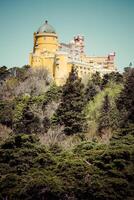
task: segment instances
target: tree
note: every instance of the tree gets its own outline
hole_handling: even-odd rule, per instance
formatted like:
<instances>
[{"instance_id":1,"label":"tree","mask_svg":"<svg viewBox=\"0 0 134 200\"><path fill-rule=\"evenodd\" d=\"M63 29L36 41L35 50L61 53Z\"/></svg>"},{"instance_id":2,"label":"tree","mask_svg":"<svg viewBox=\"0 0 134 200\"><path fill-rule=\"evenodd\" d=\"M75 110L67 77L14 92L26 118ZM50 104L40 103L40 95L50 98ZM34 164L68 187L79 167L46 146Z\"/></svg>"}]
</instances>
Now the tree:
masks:
<instances>
[{"instance_id":1,"label":"tree","mask_svg":"<svg viewBox=\"0 0 134 200\"><path fill-rule=\"evenodd\" d=\"M22 70L22 74L20 70L19 75L17 72L17 77L19 78L20 82L20 83L15 89L15 94L16 96L21 95L27 93L31 95L38 95L42 94L46 92L49 86L48 85L48 72L47 70L43 68L33 69L31 68L26 70L25 68L23 69ZM23 73L24 71L24 75ZM22 80L23 79L25 80Z\"/></svg>"},{"instance_id":2,"label":"tree","mask_svg":"<svg viewBox=\"0 0 134 200\"><path fill-rule=\"evenodd\" d=\"M97 73L93 74L91 78L88 82L85 93L86 99L88 101L93 100L95 95L99 92L100 92L101 88L101 84L102 80L100 76L99 72L95 72Z\"/></svg>"},{"instance_id":3,"label":"tree","mask_svg":"<svg viewBox=\"0 0 134 200\"><path fill-rule=\"evenodd\" d=\"M102 82L101 87L103 90L108 83L109 81L109 74L104 74L103 79L102 77Z\"/></svg>"},{"instance_id":4,"label":"tree","mask_svg":"<svg viewBox=\"0 0 134 200\"><path fill-rule=\"evenodd\" d=\"M122 83L123 82L123 78L122 74L121 74L118 72L112 72L109 74L104 74L103 78L102 79L101 88L103 89L106 87L104 86L108 86L106 85L110 82L118 83Z\"/></svg>"},{"instance_id":5,"label":"tree","mask_svg":"<svg viewBox=\"0 0 134 200\"><path fill-rule=\"evenodd\" d=\"M122 83L123 81L123 75L121 73L117 72L112 72L110 73L111 79L112 80L117 83Z\"/></svg>"},{"instance_id":6,"label":"tree","mask_svg":"<svg viewBox=\"0 0 134 200\"><path fill-rule=\"evenodd\" d=\"M121 93L118 99L117 100L116 105L117 103L117 107L119 110L121 119L121 123L120 126L123 127L128 126L128 124L133 124L134 122L134 90L133 92L134 88L134 68L130 68L127 72L125 79L124 88Z\"/></svg>"},{"instance_id":7,"label":"tree","mask_svg":"<svg viewBox=\"0 0 134 200\"><path fill-rule=\"evenodd\" d=\"M131 61L129 64L129 67L132 67L133 65Z\"/></svg>"},{"instance_id":8,"label":"tree","mask_svg":"<svg viewBox=\"0 0 134 200\"><path fill-rule=\"evenodd\" d=\"M2 66L1 68L0 66L0 81L1 81L7 78L9 75L10 74L6 66Z\"/></svg>"},{"instance_id":9,"label":"tree","mask_svg":"<svg viewBox=\"0 0 134 200\"><path fill-rule=\"evenodd\" d=\"M0 101L0 123L7 126L8 127L12 127L12 122L13 112L13 108L14 104L13 101L9 100L3 100L5 101L1 100Z\"/></svg>"},{"instance_id":10,"label":"tree","mask_svg":"<svg viewBox=\"0 0 134 200\"><path fill-rule=\"evenodd\" d=\"M18 80L19 81L23 81L28 78L28 74L30 67L29 65L24 65L24 66L20 68L21 67L14 67L9 69L10 73L12 77L16 77Z\"/></svg>"},{"instance_id":11,"label":"tree","mask_svg":"<svg viewBox=\"0 0 134 200\"><path fill-rule=\"evenodd\" d=\"M94 99L94 97L98 92L96 85L91 81L89 81L87 85L86 92L85 91L86 100L89 101Z\"/></svg>"},{"instance_id":12,"label":"tree","mask_svg":"<svg viewBox=\"0 0 134 200\"><path fill-rule=\"evenodd\" d=\"M110 127L110 103L108 95L106 95L105 94L104 99L100 113L98 128L98 130L100 133L104 133L102 132L106 130Z\"/></svg>"},{"instance_id":13,"label":"tree","mask_svg":"<svg viewBox=\"0 0 134 200\"><path fill-rule=\"evenodd\" d=\"M56 112L55 118L57 118L57 122L64 126L65 127L64 130L67 135L74 134L81 132L83 132L85 125L85 119L83 109L84 111L85 103L84 86L81 82L81 80L82 79L78 78L78 75L76 71L73 67L68 78L66 83L63 87L63 92L61 98L61 102Z\"/></svg>"},{"instance_id":14,"label":"tree","mask_svg":"<svg viewBox=\"0 0 134 200\"><path fill-rule=\"evenodd\" d=\"M41 127L42 129L41 123L39 117L32 112L30 106L30 104L28 104L24 109L23 111L22 118L21 122L18 123L18 130L16 130L20 133L31 134L33 133L36 134L42 131Z\"/></svg>"},{"instance_id":15,"label":"tree","mask_svg":"<svg viewBox=\"0 0 134 200\"><path fill-rule=\"evenodd\" d=\"M23 128L22 132L23 131L22 133L27 133L25 134L34 133L38 134L36 133L41 132L40 125L40 119L30 110L30 106L28 105L27 105L23 112L23 116L21 124L23 124Z\"/></svg>"},{"instance_id":16,"label":"tree","mask_svg":"<svg viewBox=\"0 0 134 200\"><path fill-rule=\"evenodd\" d=\"M43 116L39 117L38 113L36 113L36 109L35 111L32 106L33 106L33 101L32 97L26 96L16 99L13 116L13 129L15 133L22 133L29 134L41 132L42 125L41 123L41 119L39 119ZM39 110L39 107L38 108Z\"/></svg>"},{"instance_id":17,"label":"tree","mask_svg":"<svg viewBox=\"0 0 134 200\"><path fill-rule=\"evenodd\" d=\"M102 80L99 72L97 72L93 74L91 78L93 83L100 88L101 86L101 82Z\"/></svg>"}]
</instances>

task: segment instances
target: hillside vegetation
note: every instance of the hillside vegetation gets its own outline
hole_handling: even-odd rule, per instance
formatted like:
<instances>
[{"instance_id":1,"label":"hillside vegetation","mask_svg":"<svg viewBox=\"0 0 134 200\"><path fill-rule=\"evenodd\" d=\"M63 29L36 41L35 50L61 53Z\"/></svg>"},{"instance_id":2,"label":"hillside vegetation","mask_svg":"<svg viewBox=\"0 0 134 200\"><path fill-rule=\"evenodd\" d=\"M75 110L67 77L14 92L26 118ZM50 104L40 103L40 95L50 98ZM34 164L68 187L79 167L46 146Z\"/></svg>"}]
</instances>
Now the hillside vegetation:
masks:
<instances>
[{"instance_id":1,"label":"hillside vegetation","mask_svg":"<svg viewBox=\"0 0 134 200\"><path fill-rule=\"evenodd\" d=\"M75 67L72 70L65 85L61 87L56 86L46 70L42 69L32 70L29 65L21 68L13 68L7 69L5 66L0 68L0 140L0 199L3 200L87 200L120 200L124 199L129 200L133 200L134 194L134 121L134 68L126 68L124 74L116 73L106 74L102 79L97 71L89 80L88 83L84 85L78 76Z\"/></svg>"}]
</instances>

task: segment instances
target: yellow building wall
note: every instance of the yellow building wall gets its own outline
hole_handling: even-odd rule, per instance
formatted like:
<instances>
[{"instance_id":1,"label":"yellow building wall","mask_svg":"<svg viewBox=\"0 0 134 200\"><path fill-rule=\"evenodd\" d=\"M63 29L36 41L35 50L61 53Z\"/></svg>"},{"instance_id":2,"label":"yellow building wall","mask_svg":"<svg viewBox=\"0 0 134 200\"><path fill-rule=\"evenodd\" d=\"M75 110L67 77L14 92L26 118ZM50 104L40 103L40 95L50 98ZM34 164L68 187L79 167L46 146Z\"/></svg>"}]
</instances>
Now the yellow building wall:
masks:
<instances>
[{"instance_id":1,"label":"yellow building wall","mask_svg":"<svg viewBox=\"0 0 134 200\"><path fill-rule=\"evenodd\" d=\"M45 68L46 69L47 69L51 76L52 78L54 74L54 58L52 57L46 57L48 58L44 58L43 61L43 65Z\"/></svg>"},{"instance_id":2,"label":"yellow building wall","mask_svg":"<svg viewBox=\"0 0 134 200\"><path fill-rule=\"evenodd\" d=\"M49 33L44 33L40 34L34 35L35 39L34 38L35 42L34 53L39 53L47 51L50 52L56 52L58 49L58 39L56 34L51 33L47 34Z\"/></svg>"},{"instance_id":3,"label":"yellow building wall","mask_svg":"<svg viewBox=\"0 0 134 200\"><path fill-rule=\"evenodd\" d=\"M55 76L54 75L55 67L55 53L58 49L59 46L58 39L57 35L54 33L34 33L34 44L33 53L30 54L29 59L30 66L32 66L34 68L43 67L48 70L51 77Z\"/></svg>"},{"instance_id":4,"label":"yellow building wall","mask_svg":"<svg viewBox=\"0 0 134 200\"><path fill-rule=\"evenodd\" d=\"M55 69L54 78L57 85L63 85L66 81L67 78L69 74L69 68L67 62L68 64L68 56L66 54L62 55L64 54L60 54L56 56Z\"/></svg>"}]
</instances>

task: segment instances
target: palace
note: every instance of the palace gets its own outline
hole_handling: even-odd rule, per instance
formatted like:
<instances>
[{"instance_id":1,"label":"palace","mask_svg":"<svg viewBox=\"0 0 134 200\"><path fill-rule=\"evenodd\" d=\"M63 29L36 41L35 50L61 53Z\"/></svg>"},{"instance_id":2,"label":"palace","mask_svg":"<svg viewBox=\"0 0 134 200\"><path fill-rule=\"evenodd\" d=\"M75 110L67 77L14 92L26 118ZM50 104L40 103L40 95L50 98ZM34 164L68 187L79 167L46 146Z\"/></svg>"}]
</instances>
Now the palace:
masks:
<instances>
[{"instance_id":1,"label":"palace","mask_svg":"<svg viewBox=\"0 0 134 200\"><path fill-rule=\"evenodd\" d=\"M43 67L47 69L49 71L50 77L54 79L57 85L63 85L65 82L73 66L77 69L78 75L83 79L84 79L90 76L97 71L103 76L104 74L109 73L110 73L117 70L116 69L114 62L115 57L115 53L111 53L106 56L88 56L85 54L84 47L84 37L82 36L75 36L71 42L67 44L63 43L59 43L58 39L58 35L56 33L55 29L45 21L45 22L34 34L34 42L33 51L34 52L30 53L30 58L29 62L30 66L34 68Z\"/></svg>"}]
</instances>

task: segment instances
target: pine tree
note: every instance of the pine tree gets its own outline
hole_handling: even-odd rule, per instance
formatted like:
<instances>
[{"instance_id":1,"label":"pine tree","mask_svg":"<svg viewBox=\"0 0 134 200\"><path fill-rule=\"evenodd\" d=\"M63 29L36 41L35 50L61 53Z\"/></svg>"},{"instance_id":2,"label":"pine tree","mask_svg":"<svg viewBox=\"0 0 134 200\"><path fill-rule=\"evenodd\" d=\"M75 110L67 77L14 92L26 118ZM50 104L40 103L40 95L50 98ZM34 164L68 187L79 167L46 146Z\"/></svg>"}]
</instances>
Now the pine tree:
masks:
<instances>
[{"instance_id":1,"label":"pine tree","mask_svg":"<svg viewBox=\"0 0 134 200\"><path fill-rule=\"evenodd\" d=\"M84 86L81 82L81 80L82 79L78 78L78 75L74 67L73 67L68 78L66 83L63 87L63 91L61 99L61 102L58 109L57 110L55 118L56 116L57 118L57 122L64 126L64 131L66 135L74 134L78 133L83 132L85 125L85 119L83 111L85 106L85 99L84 90Z\"/></svg>"},{"instance_id":2,"label":"pine tree","mask_svg":"<svg viewBox=\"0 0 134 200\"><path fill-rule=\"evenodd\" d=\"M112 72L109 74L104 74L103 79L102 77L101 89L103 89L107 86L109 82L118 83L122 83L123 82L123 78L122 74L121 74L118 72Z\"/></svg>"},{"instance_id":3,"label":"pine tree","mask_svg":"<svg viewBox=\"0 0 134 200\"><path fill-rule=\"evenodd\" d=\"M36 133L34 134L41 132L42 129L39 117L33 112L31 108L32 104L33 103L31 98L29 99L23 100L20 104L20 105L15 106L18 107L15 112L14 115L16 115L14 120L13 121L13 129L15 133L20 133L29 134Z\"/></svg>"},{"instance_id":4,"label":"pine tree","mask_svg":"<svg viewBox=\"0 0 134 200\"><path fill-rule=\"evenodd\" d=\"M129 67L132 67L133 65L131 61L129 64Z\"/></svg>"},{"instance_id":5,"label":"pine tree","mask_svg":"<svg viewBox=\"0 0 134 200\"><path fill-rule=\"evenodd\" d=\"M86 99L88 101L93 100L95 95L100 92L101 88L101 84L102 80L100 76L99 72L95 72L97 73L93 74L91 78L88 82L85 93Z\"/></svg>"},{"instance_id":6,"label":"pine tree","mask_svg":"<svg viewBox=\"0 0 134 200\"><path fill-rule=\"evenodd\" d=\"M30 106L28 105L27 105L23 112L23 116L21 124L22 122L23 126L23 133L29 134L30 133L38 133L40 130L41 132L40 127L40 122L38 117L34 115L34 113L30 110Z\"/></svg>"},{"instance_id":7,"label":"pine tree","mask_svg":"<svg viewBox=\"0 0 134 200\"><path fill-rule=\"evenodd\" d=\"M101 86L101 84L102 80L99 72L95 72L97 73L93 74L91 78L93 83L100 88Z\"/></svg>"},{"instance_id":8,"label":"pine tree","mask_svg":"<svg viewBox=\"0 0 134 200\"><path fill-rule=\"evenodd\" d=\"M96 85L92 83L94 82L90 81L89 81L87 85L86 92L85 91L86 100L89 101L94 99L94 97L98 92Z\"/></svg>"},{"instance_id":9,"label":"pine tree","mask_svg":"<svg viewBox=\"0 0 134 200\"><path fill-rule=\"evenodd\" d=\"M133 124L134 122L134 68L130 68L127 72L125 76L125 81L124 88L121 93L116 103L117 103L117 107L119 110L121 118L121 122L120 126L123 127L125 127L129 125L129 124Z\"/></svg>"},{"instance_id":10,"label":"pine tree","mask_svg":"<svg viewBox=\"0 0 134 200\"><path fill-rule=\"evenodd\" d=\"M101 113L99 119L98 127L98 131L101 133L104 131L102 130L107 130L110 126L110 103L108 95L105 95L101 110Z\"/></svg>"},{"instance_id":11,"label":"pine tree","mask_svg":"<svg viewBox=\"0 0 134 200\"><path fill-rule=\"evenodd\" d=\"M101 89L104 89L105 87L108 83L110 78L109 79L109 74L104 74L103 79L102 77Z\"/></svg>"}]
</instances>

